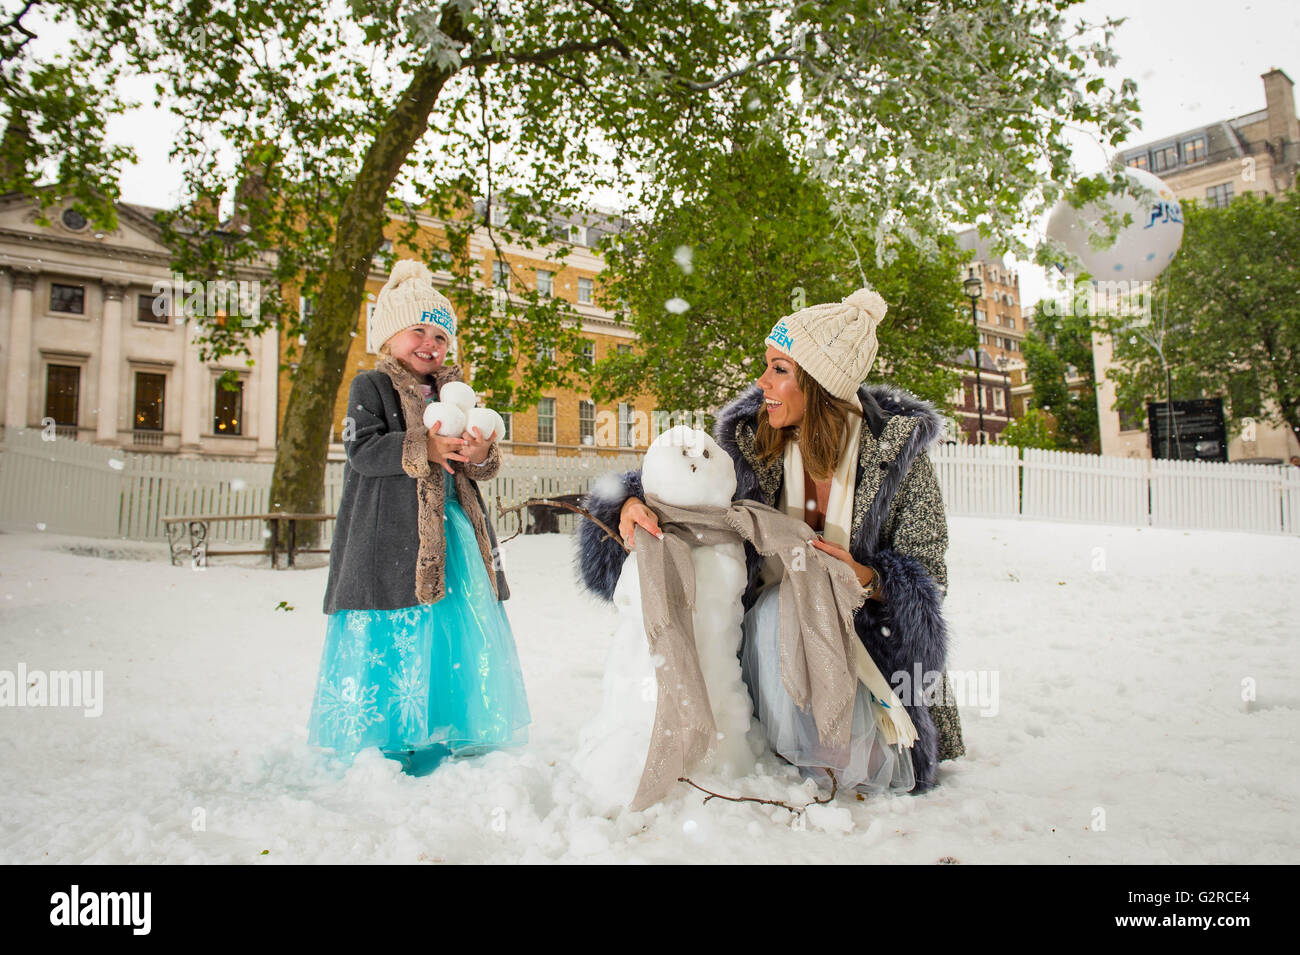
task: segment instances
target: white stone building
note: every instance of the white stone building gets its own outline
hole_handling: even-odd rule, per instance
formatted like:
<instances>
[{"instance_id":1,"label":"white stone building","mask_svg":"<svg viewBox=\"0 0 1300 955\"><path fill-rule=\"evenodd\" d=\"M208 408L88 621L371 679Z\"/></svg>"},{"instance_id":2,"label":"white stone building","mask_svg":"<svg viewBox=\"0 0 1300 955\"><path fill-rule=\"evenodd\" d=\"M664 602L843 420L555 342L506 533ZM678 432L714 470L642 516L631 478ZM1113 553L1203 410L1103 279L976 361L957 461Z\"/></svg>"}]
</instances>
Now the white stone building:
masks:
<instances>
[{"instance_id":1,"label":"white stone building","mask_svg":"<svg viewBox=\"0 0 1300 955\"><path fill-rule=\"evenodd\" d=\"M47 213L51 225L39 225L37 203L20 194L0 197L0 417L6 430L54 428L60 436L128 449L170 452L191 456L273 460L276 439L278 363L277 331L272 327L250 343L253 365L243 355L203 362L194 338L202 330L179 314L183 302L168 295L158 304L157 288L173 288L174 279L152 208L118 202L118 228L108 233L97 230L74 210L54 205ZM217 383L228 370L238 386L232 391Z\"/></svg>"}]
</instances>

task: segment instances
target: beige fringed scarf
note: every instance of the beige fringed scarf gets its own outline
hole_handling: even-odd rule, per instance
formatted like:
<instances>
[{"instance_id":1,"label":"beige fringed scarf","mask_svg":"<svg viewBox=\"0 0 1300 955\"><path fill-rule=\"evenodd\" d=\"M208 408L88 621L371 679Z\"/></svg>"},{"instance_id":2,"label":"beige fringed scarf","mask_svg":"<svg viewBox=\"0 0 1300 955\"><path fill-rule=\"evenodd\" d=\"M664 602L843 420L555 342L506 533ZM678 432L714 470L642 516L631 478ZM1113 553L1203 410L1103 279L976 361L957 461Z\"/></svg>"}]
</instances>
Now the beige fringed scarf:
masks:
<instances>
[{"instance_id":1,"label":"beige fringed scarf","mask_svg":"<svg viewBox=\"0 0 1300 955\"><path fill-rule=\"evenodd\" d=\"M859 452L863 419L857 415L849 415L844 444L832 478L822 535L830 543L849 550ZM918 737L915 727L899 699L860 641L853 639L855 674L875 699L871 712L886 741L891 745L911 747ZM800 521L804 520L806 500L812 492L804 489L804 467L797 439L786 442L784 454L784 484L780 504L786 514Z\"/></svg>"},{"instance_id":2,"label":"beige fringed scarf","mask_svg":"<svg viewBox=\"0 0 1300 955\"><path fill-rule=\"evenodd\" d=\"M416 561L415 594L420 603L435 603L446 595L446 546L443 516L445 499L442 466L428 461L427 430L422 421L427 403L419 387L421 380L391 356L385 356L376 363L376 369L385 373L393 383L402 404L406 427L402 453L403 470L417 482L419 548ZM455 487L460 504L474 529L494 595L499 591L484 514L479 507L472 481L459 463L453 462ZM464 380L457 365L444 365L433 372L434 395L438 394L445 382ZM494 442L489 456L500 454Z\"/></svg>"},{"instance_id":3,"label":"beige fringed scarf","mask_svg":"<svg viewBox=\"0 0 1300 955\"><path fill-rule=\"evenodd\" d=\"M716 728L696 649L691 612L695 606L696 591L691 551L693 547L748 540L762 556L780 560L781 675L785 689L800 708L811 708L821 740L831 747L848 747L856 689L851 663L854 645L860 645L852 622L866 595L848 565L807 547L813 533L808 525L756 501L741 500L728 507L675 507L647 494L646 503L656 512L664 538L637 534L636 549L644 623L651 655L665 661L656 670L658 696L650 749L632 808L639 811L664 797L680 776L706 754L716 738Z\"/></svg>"}]
</instances>

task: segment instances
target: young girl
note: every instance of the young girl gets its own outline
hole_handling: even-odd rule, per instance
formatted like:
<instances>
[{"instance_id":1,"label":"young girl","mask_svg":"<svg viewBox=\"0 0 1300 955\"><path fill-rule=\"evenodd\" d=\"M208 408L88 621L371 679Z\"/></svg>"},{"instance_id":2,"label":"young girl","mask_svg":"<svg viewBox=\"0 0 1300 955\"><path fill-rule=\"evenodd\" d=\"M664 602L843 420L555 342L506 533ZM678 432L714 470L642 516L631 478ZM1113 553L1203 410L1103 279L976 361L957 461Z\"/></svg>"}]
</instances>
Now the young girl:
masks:
<instances>
[{"instance_id":1,"label":"young girl","mask_svg":"<svg viewBox=\"0 0 1300 955\"><path fill-rule=\"evenodd\" d=\"M492 528L476 481L492 479L501 464L497 445L475 429L461 437L441 436L423 426L422 413L446 382L463 379L458 366L444 363L456 335L456 316L449 301L433 288L431 271L418 261L398 261L367 324L367 350L382 355L374 370L358 372L350 386L344 436L347 459L342 500L336 521L324 608L329 617L308 739L350 760L360 750L374 745L413 775L424 775L449 755L467 755L526 742L530 717L511 627L501 602L509 595Z\"/></svg>"}]
</instances>

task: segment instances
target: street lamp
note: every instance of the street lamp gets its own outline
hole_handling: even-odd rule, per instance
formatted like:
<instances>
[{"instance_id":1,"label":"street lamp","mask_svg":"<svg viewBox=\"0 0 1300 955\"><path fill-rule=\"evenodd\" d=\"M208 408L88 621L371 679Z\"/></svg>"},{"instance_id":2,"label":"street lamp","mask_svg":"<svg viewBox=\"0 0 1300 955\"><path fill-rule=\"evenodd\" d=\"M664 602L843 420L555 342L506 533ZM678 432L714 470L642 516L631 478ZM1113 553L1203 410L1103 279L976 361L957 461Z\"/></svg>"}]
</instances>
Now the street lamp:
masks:
<instances>
[{"instance_id":1,"label":"street lamp","mask_svg":"<svg viewBox=\"0 0 1300 955\"><path fill-rule=\"evenodd\" d=\"M982 385L980 371L980 347L976 308L976 302L982 295L982 284L973 267L968 272L968 276L963 283L963 289L965 293L971 300L972 325L974 330L974 344L973 353L976 375L976 388L977 406L979 418L979 444L984 444L984 429L982 391Z\"/></svg>"}]
</instances>

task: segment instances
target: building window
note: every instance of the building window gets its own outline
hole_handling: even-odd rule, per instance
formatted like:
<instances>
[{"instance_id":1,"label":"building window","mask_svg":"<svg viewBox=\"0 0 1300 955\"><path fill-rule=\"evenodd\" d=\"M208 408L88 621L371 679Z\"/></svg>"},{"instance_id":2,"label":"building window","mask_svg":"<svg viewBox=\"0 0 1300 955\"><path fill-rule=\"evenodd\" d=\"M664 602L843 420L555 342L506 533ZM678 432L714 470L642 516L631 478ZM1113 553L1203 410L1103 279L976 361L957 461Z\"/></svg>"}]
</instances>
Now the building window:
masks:
<instances>
[{"instance_id":1,"label":"building window","mask_svg":"<svg viewBox=\"0 0 1300 955\"><path fill-rule=\"evenodd\" d=\"M501 331L497 334L493 343L493 356L495 360L500 361L504 360L512 356L514 352L514 343L513 334L507 329Z\"/></svg>"},{"instance_id":2,"label":"building window","mask_svg":"<svg viewBox=\"0 0 1300 955\"><path fill-rule=\"evenodd\" d=\"M555 408L556 402L554 398L541 398L538 404L538 443L555 443Z\"/></svg>"},{"instance_id":3,"label":"building window","mask_svg":"<svg viewBox=\"0 0 1300 955\"><path fill-rule=\"evenodd\" d=\"M1135 431L1142 430L1142 418L1138 415L1131 415L1122 408L1118 411L1119 431Z\"/></svg>"},{"instance_id":4,"label":"building window","mask_svg":"<svg viewBox=\"0 0 1300 955\"><path fill-rule=\"evenodd\" d=\"M593 445L595 441L595 430L596 408L595 403L589 400L579 400L579 437L581 445Z\"/></svg>"},{"instance_id":5,"label":"building window","mask_svg":"<svg viewBox=\"0 0 1300 955\"><path fill-rule=\"evenodd\" d=\"M586 231L585 227L578 225L570 225L568 234L570 243L576 245L586 245Z\"/></svg>"},{"instance_id":6,"label":"building window","mask_svg":"<svg viewBox=\"0 0 1300 955\"><path fill-rule=\"evenodd\" d=\"M1233 197L1233 182L1228 182L1215 186L1207 187L1206 194L1207 201L1209 205L1220 208L1226 207Z\"/></svg>"},{"instance_id":7,"label":"building window","mask_svg":"<svg viewBox=\"0 0 1300 955\"><path fill-rule=\"evenodd\" d=\"M592 304L593 280L590 278L578 278L578 303L583 304Z\"/></svg>"},{"instance_id":8,"label":"building window","mask_svg":"<svg viewBox=\"0 0 1300 955\"><path fill-rule=\"evenodd\" d=\"M449 251L441 249L432 249L429 253L429 259L432 270L436 272L450 272L452 260L451 254Z\"/></svg>"},{"instance_id":9,"label":"building window","mask_svg":"<svg viewBox=\"0 0 1300 955\"><path fill-rule=\"evenodd\" d=\"M1148 157L1145 153L1130 158L1127 162L1128 166L1141 169L1148 169Z\"/></svg>"},{"instance_id":10,"label":"building window","mask_svg":"<svg viewBox=\"0 0 1300 955\"><path fill-rule=\"evenodd\" d=\"M537 291L540 298L548 299L553 296L554 278L554 272L547 270L537 269Z\"/></svg>"},{"instance_id":11,"label":"building window","mask_svg":"<svg viewBox=\"0 0 1300 955\"><path fill-rule=\"evenodd\" d=\"M78 423L79 391L80 368L76 366L49 364L47 368L45 416L53 419L56 426L75 428Z\"/></svg>"},{"instance_id":12,"label":"building window","mask_svg":"<svg viewBox=\"0 0 1300 955\"><path fill-rule=\"evenodd\" d=\"M536 351L535 359L537 363L549 362L552 363L555 361L555 346L552 344L538 343Z\"/></svg>"},{"instance_id":13,"label":"building window","mask_svg":"<svg viewBox=\"0 0 1300 955\"><path fill-rule=\"evenodd\" d=\"M242 415L243 381L237 382L233 391L225 388L218 379L215 386L213 433L220 435L242 435Z\"/></svg>"},{"instance_id":14,"label":"building window","mask_svg":"<svg viewBox=\"0 0 1300 955\"><path fill-rule=\"evenodd\" d=\"M976 308L976 321L981 324L986 323L987 319L985 310Z\"/></svg>"},{"instance_id":15,"label":"building window","mask_svg":"<svg viewBox=\"0 0 1300 955\"><path fill-rule=\"evenodd\" d=\"M512 441L512 412L499 412L502 419L504 431L503 435L498 439L502 441Z\"/></svg>"},{"instance_id":16,"label":"building window","mask_svg":"<svg viewBox=\"0 0 1300 955\"><path fill-rule=\"evenodd\" d=\"M592 341L585 341L582 346L581 355L581 364L585 367L590 368L594 366L595 360L595 343Z\"/></svg>"},{"instance_id":17,"label":"building window","mask_svg":"<svg viewBox=\"0 0 1300 955\"><path fill-rule=\"evenodd\" d=\"M507 212L503 206L495 204L491 206L490 215L490 222L493 227L500 227L504 225L506 220Z\"/></svg>"},{"instance_id":18,"label":"building window","mask_svg":"<svg viewBox=\"0 0 1300 955\"><path fill-rule=\"evenodd\" d=\"M170 317L167 313L168 296L164 293L156 295L137 294L137 321L145 323L169 325ZM155 314L155 306L161 314Z\"/></svg>"},{"instance_id":19,"label":"building window","mask_svg":"<svg viewBox=\"0 0 1300 955\"><path fill-rule=\"evenodd\" d=\"M164 403L166 375L159 373L136 372L135 377L135 394L133 424L134 430L153 431L162 431L164 419Z\"/></svg>"},{"instance_id":20,"label":"building window","mask_svg":"<svg viewBox=\"0 0 1300 955\"><path fill-rule=\"evenodd\" d=\"M629 344L616 344L616 350L619 355L632 353L632 346Z\"/></svg>"},{"instance_id":21,"label":"building window","mask_svg":"<svg viewBox=\"0 0 1300 955\"><path fill-rule=\"evenodd\" d=\"M372 264L377 267L382 268L393 251L393 241L386 239L382 241L380 248L372 257Z\"/></svg>"},{"instance_id":22,"label":"building window","mask_svg":"<svg viewBox=\"0 0 1300 955\"><path fill-rule=\"evenodd\" d=\"M510 267L507 261L497 259L493 261L492 282L493 287L509 290Z\"/></svg>"},{"instance_id":23,"label":"building window","mask_svg":"<svg viewBox=\"0 0 1300 955\"><path fill-rule=\"evenodd\" d=\"M619 403L618 408L618 439L620 447L635 447L635 441L633 409L627 403Z\"/></svg>"},{"instance_id":24,"label":"building window","mask_svg":"<svg viewBox=\"0 0 1300 955\"><path fill-rule=\"evenodd\" d=\"M958 385L950 397L950 402L956 407L965 407L967 400L967 393L964 386Z\"/></svg>"},{"instance_id":25,"label":"building window","mask_svg":"<svg viewBox=\"0 0 1300 955\"><path fill-rule=\"evenodd\" d=\"M1178 165L1178 152L1176 146L1170 145L1152 151L1153 161L1153 171L1157 172L1173 168Z\"/></svg>"},{"instance_id":26,"label":"building window","mask_svg":"<svg viewBox=\"0 0 1300 955\"><path fill-rule=\"evenodd\" d=\"M1005 389L998 388L993 390L993 409L996 411L1005 411Z\"/></svg>"},{"instance_id":27,"label":"building window","mask_svg":"<svg viewBox=\"0 0 1300 955\"><path fill-rule=\"evenodd\" d=\"M1202 136L1186 140L1182 143L1183 159L1184 163L1194 163L1202 161L1206 158L1206 147L1205 138Z\"/></svg>"},{"instance_id":28,"label":"building window","mask_svg":"<svg viewBox=\"0 0 1300 955\"><path fill-rule=\"evenodd\" d=\"M50 302L50 312L56 312L74 314L84 314L84 301L85 291L84 286L55 283L51 283Z\"/></svg>"}]
</instances>

